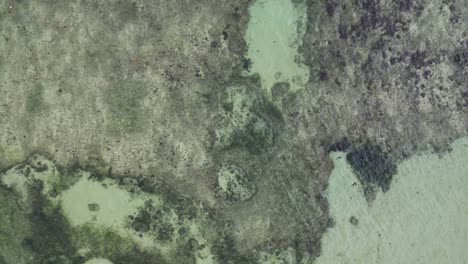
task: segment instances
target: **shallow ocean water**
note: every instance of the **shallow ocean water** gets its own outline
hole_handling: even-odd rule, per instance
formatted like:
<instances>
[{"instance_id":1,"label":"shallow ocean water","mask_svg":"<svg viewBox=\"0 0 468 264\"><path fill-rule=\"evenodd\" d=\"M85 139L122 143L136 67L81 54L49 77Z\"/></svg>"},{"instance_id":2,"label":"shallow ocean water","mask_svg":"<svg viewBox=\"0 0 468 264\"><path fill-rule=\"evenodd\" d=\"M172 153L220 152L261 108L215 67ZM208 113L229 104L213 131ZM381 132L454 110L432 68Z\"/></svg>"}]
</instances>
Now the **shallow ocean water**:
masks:
<instances>
[{"instance_id":1,"label":"shallow ocean water","mask_svg":"<svg viewBox=\"0 0 468 264\"><path fill-rule=\"evenodd\" d=\"M316 264L347 263L351 264L390 263L465 263L468 259L468 190L468 138L457 139L452 145L452 151L441 156L427 152L412 156L398 165L398 172L395 176L390 189L387 193L378 193L376 200L369 204L362 194L361 185L346 160L345 154L336 152L331 154L335 167L330 177L327 193L331 215L336 225L326 232L322 241L322 255L316 260ZM354 224L350 223L351 217L358 220Z\"/></svg>"}]
</instances>

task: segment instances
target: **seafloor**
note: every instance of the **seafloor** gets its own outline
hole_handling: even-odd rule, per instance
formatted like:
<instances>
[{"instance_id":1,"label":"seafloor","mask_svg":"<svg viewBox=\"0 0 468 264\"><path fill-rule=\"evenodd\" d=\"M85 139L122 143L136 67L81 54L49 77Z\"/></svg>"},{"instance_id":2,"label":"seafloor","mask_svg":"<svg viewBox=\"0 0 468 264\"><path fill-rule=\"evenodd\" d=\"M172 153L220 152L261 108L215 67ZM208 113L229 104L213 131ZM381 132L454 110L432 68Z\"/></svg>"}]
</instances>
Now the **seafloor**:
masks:
<instances>
[{"instance_id":1,"label":"seafloor","mask_svg":"<svg viewBox=\"0 0 468 264\"><path fill-rule=\"evenodd\" d=\"M466 0L71 0L0 0L0 264L341 264L414 264L468 264L468 73L468 5Z\"/></svg>"}]
</instances>

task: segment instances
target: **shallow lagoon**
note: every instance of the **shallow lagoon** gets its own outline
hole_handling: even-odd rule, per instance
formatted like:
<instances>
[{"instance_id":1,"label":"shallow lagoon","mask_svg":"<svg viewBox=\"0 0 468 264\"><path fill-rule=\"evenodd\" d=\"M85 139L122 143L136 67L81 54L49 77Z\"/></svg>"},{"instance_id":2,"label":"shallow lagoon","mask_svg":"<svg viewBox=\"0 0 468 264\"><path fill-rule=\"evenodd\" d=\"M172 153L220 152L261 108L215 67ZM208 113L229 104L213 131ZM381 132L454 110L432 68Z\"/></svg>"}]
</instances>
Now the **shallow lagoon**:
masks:
<instances>
[{"instance_id":1,"label":"shallow lagoon","mask_svg":"<svg viewBox=\"0 0 468 264\"><path fill-rule=\"evenodd\" d=\"M269 91L275 82L289 82L293 91L302 88L308 80L308 69L300 63L300 56L298 52L298 48L301 44L301 40L305 30L306 13L307 7L302 3L292 3L291 1L275 0L258 0L250 8L250 19L245 38L249 46L248 55L252 62L251 72L260 74L263 88Z\"/></svg>"}]
</instances>

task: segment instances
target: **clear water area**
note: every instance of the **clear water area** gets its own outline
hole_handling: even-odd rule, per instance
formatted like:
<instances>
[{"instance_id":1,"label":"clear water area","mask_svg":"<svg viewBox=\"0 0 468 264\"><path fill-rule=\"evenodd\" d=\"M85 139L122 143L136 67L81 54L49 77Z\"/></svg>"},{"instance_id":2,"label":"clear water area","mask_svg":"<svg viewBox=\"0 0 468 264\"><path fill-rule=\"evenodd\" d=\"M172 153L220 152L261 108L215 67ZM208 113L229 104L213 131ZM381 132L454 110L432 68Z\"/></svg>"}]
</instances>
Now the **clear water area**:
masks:
<instances>
[{"instance_id":1,"label":"clear water area","mask_svg":"<svg viewBox=\"0 0 468 264\"><path fill-rule=\"evenodd\" d=\"M293 3L288 0L257 0L249 9L250 19L245 38L249 46L248 53L249 58L252 62L251 72L260 74L263 88L269 91L275 82L289 82L292 90L300 89L304 86L308 79L308 69L300 63L300 56L298 51L305 29L306 14L307 6L303 3Z\"/></svg>"},{"instance_id":2,"label":"clear water area","mask_svg":"<svg viewBox=\"0 0 468 264\"><path fill-rule=\"evenodd\" d=\"M347 263L351 264L382 263L436 263L467 263L468 259L468 171L468 138L463 138L452 143L453 151L441 157L430 153L422 153L402 162L398 167L398 173L395 177L390 190L386 194L379 193L373 204L368 204L362 193L360 184L346 160L344 153L331 153L335 166L331 175L327 192L330 205L330 213L337 225L326 233L322 241L323 248L322 255L316 260L316 264Z\"/></svg>"}]
</instances>

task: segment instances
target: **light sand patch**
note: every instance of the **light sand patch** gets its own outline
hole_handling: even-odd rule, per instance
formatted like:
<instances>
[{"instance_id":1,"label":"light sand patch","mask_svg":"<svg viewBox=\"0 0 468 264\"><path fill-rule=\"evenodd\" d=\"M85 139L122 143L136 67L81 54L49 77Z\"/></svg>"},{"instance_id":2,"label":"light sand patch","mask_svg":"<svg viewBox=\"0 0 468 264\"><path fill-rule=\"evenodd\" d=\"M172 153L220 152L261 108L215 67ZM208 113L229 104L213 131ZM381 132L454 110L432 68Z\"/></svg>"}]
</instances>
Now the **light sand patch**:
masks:
<instances>
[{"instance_id":1,"label":"light sand patch","mask_svg":"<svg viewBox=\"0 0 468 264\"><path fill-rule=\"evenodd\" d=\"M355 263L363 264L370 263L454 263L465 263L468 258L468 205L468 138L462 138L453 143L453 151L440 158L436 155L428 153L414 156L400 164L390 190L385 194L379 193L373 204L369 205L363 196L360 184L346 160L344 153L332 153L331 157L336 165L331 175L327 194L330 204L330 212L336 223L335 227L329 230L324 236L322 254L317 260L316 264ZM359 222L353 220L354 224L350 223L351 216Z\"/></svg>"},{"instance_id":2,"label":"light sand patch","mask_svg":"<svg viewBox=\"0 0 468 264\"><path fill-rule=\"evenodd\" d=\"M117 228L121 228L125 226L128 216L136 213L139 207L143 206L145 201L144 197L134 197L127 191L120 188L109 182L103 183L90 179L88 173L83 172L83 175L77 183L67 190L63 192L61 196L62 200L62 206L64 213L73 225L83 225L90 222L108 227ZM92 210L96 204L99 209Z\"/></svg>"},{"instance_id":3,"label":"light sand patch","mask_svg":"<svg viewBox=\"0 0 468 264\"><path fill-rule=\"evenodd\" d=\"M298 52L298 48L301 44L301 40L305 32L306 10L306 4L294 4L288 0L257 0L250 8L250 16L251 16L245 38L249 46L248 55L252 62L251 72L260 74L262 82L263 88L268 90L270 95L271 88L275 82L289 82L291 86L291 90L296 90L302 88L308 80L309 72L307 68L299 62L300 56Z\"/></svg>"},{"instance_id":4,"label":"light sand patch","mask_svg":"<svg viewBox=\"0 0 468 264\"><path fill-rule=\"evenodd\" d=\"M89 172L83 172L80 180L67 190L62 193L60 197L64 214L73 226L83 226L87 224L91 224L97 227L102 227L111 228L117 232L123 237L131 238L141 246L146 249L150 249L156 246L154 239L150 236L146 235L140 235L129 226L129 216L135 216L140 208L144 206L145 201L152 199L156 206L160 206L162 202L158 196L141 193L133 194L117 185L113 180L107 180L99 182L89 178ZM166 248L161 246L161 250Z\"/></svg>"},{"instance_id":5,"label":"light sand patch","mask_svg":"<svg viewBox=\"0 0 468 264\"><path fill-rule=\"evenodd\" d=\"M88 172L82 172L80 180L67 190L61 194L62 207L64 214L70 221L73 226L82 226L91 224L97 227L111 228L124 238L129 238L136 242L145 250L152 250L156 249L162 253L168 255L172 253L173 249L177 247L178 239L173 239L169 242L160 243L155 239L155 235L150 232L141 233L137 232L130 226L129 215L136 217L139 211L144 207L146 202L151 200L154 207L162 209L164 203L161 196L139 192L132 193L121 186L117 185L114 180L105 180L101 182L96 181L90 178ZM189 227L189 233L201 244L207 244L199 228L200 223L196 221L182 221L173 209L168 212L164 212L163 218L167 223L176 228L180 226L185 226ZM210 247L207 246L201 249L196 253L197 263L211 263L212 257Z\"/></svg>"}]
</instances>

